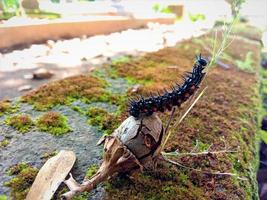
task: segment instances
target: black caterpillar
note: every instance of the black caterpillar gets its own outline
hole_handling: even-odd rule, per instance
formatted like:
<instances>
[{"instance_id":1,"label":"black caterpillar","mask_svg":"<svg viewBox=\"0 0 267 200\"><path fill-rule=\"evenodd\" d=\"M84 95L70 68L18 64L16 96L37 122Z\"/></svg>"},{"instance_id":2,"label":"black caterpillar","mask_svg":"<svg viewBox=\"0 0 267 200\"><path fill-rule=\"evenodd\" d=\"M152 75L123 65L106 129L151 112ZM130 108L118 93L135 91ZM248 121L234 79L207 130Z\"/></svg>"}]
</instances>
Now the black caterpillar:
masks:
<instances>
[{"instance_id":1,"label":"black caterpillar","mask_svg":"<svg viewBox=\"0 0 267 200\"><path fill-rule=\"evenodd\" d=\"M196 57L196 62L194 63L192 72L187 72L186 76L184 76L184 82L181 86L177 84L173 86L171 92L166 91L163 95L159 94L159 96L153 96L146 98L141 97L139 100L134 100L130 101L129 114L136 118L143 116L147 116L151 115L155 112L164 112L166 109L171 110L174 105L178 107L190 97L198 88L205 74L203 70L207 64L207 62L203 57L202 59L201 54Z\"/></svg>"}]
</instances>

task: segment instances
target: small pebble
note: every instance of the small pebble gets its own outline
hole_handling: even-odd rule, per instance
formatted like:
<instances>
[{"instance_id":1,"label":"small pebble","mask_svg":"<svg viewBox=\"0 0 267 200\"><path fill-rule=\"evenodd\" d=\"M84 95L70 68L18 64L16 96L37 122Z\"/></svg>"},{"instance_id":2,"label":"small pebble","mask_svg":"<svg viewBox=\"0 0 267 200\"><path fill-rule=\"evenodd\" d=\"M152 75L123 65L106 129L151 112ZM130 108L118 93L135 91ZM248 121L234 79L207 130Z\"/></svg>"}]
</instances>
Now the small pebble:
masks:
<instances>
[{"instance_id":1,"label":"small pebble","mask_svg":"<svg viewBox=\"0 0 267 200\"><path fill-rule=\"evenodd\" d=\"M23 79L33 79L33 74L26 74L22 76L25 78Z\"/></svg>"},{"instance_id":2,"label":"small pebble","mask_svg":"<svg viewBox=\"0 0 267 200\"><path fill-rule=\"evenodd\" d=\"M30 85L24 85L18 88L18 90L19 92L31 90L32 88L32 86Z\"/></svg>"},{"instance_id":3,"label":"small pebble","mask_svg":"<svg viewBox=\"0 0 267 200\"><path fill-rule=\"evenodd\" d=\"M54 73L44 68L41 68L33 72L33 79L47 79L51 78L54 74Z\"/></svg>"}]
</instances>

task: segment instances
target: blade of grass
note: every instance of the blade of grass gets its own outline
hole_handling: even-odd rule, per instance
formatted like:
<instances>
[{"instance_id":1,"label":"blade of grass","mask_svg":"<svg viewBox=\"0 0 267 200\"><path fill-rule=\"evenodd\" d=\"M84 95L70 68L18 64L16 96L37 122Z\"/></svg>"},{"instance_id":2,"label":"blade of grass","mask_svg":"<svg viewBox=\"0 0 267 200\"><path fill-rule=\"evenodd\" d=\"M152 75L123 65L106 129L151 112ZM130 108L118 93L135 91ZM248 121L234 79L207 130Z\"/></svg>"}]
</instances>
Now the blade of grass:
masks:
<instances>
[{"instance_id":1,"label":"blade of grass","mask_svg":"<svg viewBox=\"0 0 267 200\"><path fill-rule=\"evenodd\" d=\"M203 95L207 88L207 85L200 93L189 107L184 114L180 116L179 120L174 124L172 129L176 129L177 127L183 120L194 106L200 98ZM162 145L161 149L165 149L164 148L172 133L172 131L169 131L169 132L166 137Z\"/></svg>"}]
</instances>

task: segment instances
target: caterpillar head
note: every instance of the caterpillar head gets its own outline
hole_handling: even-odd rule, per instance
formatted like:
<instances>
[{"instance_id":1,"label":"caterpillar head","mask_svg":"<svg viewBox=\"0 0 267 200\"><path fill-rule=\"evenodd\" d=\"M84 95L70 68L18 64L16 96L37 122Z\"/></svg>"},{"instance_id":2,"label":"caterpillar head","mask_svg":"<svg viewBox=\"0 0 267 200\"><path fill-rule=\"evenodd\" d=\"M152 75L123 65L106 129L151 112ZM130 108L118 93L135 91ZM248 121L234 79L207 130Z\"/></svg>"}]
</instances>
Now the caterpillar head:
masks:
<instances>
[{"instance_id":1,"label":"caterpillar head","mask_svg":"<svg viewBox=\"0 0 267 200\"><path fill-rule=\"evenodd\" d=\"M203 58L201 57L201 53L199 56L197 56L196 60L198 64L204 67L207 65L207 61Z\"/></svg>"}]
</instances>

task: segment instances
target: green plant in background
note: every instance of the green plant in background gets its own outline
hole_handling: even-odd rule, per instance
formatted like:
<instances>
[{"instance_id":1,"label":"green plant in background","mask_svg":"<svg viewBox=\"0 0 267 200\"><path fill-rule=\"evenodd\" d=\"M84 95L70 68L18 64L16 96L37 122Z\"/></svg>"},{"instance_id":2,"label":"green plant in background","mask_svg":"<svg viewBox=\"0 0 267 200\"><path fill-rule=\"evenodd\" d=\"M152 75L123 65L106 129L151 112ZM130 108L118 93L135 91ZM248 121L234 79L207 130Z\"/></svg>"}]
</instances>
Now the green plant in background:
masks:
<instances>
[{"instance_id":1,"label":"green plant in background","mask_svg":"<svg viewBox=\"0 0 267 200\"><path fill-rule=\"evenodd\" d=\"M26 13L28 17L37 18L44 19L42 18L49 19L56 19L61 17L61 15L57 13L52 12L44 11L37 9L33 9L35 10L27 10Z\"/></svg>"},{"instance_id":2,"label":"green plant in background","mask_svg":"<svg viewBox=\"0 0 267 200\"><path fill-rule=\"evenodd\" d=\"M4 17L9 17L7 16L11 17L16 15L17 16L23 16L25 15L25 11L22 5L22 1L20 0L4 0L2 1L4 13L3 14Z\"/></svg>"},{"instance_id":3,"label":"green plant in background","mask_svg":"<svg viewBox=\"0 0 267 200\"><path fill-rule=\"evenodd\" d=\"M192 22L201 21L202 19L202 21L206 19L206 16L203 14L199 13L195 14L189 13L189 18Z\"/></svg>"},{"instance_id":4,"label":"green plant in background","mask_svg":"<svg viewBox=\"0 0 267 200\"><path fill-rule=\"evenodd\" d=\"M169 14L173 13L171 9L167 6L163 6L157 3L158 4L154 4L152 7L152 8L155 12Z\"/></svg>"},{"instance_id":5,"label":"green plant in background","mask_svg":"<svg viewBox=\"0 0 267 200\"><path fill-rule=\"evenodd\" d=\"M4 13L0 13L0 20L7 20L15 16L22 16L26 15L29 17L52 19L60 18L61 16L60 14L51 12L43 11L38 8L38 5L36 8L26 9L22 6L22 1L16 0L2 0L2 3L0 0L0 9L2 6L3 12ZM32 2L30 5L33 6Z\"/></svg>"},{"instance_id":6,"label":"green plant in background","mask_svg":"<svg viewBox=\"0 0 267 200\"><path fill-rule=\"evenodd\" d=\"M4 12L16 12L18 10L19 6L18 0L3 0L2 3Z\"/></svg>"},{"instance_id":7,"label":"green plant in background","mask_svg":"<svg viewBox=\"0 0 267 200\"><path fill-rule=\"evenodd\" d=\"M49 0L53 3L60 3L60 0Z\"/></svg>"},{"instance_id":8,"label":"green plant in background","mask_svg":"<svg viewBox=\"0 0 267 200\"><path fill-rule=\"evenodd\" d=\"M236 60L236 64L238 68L247 72L251 72L250 73L254 72L253 65L254 64L253 59L253 52L249 51L250 52L247 52L245 60L241 61L243 60Z\"/></svg>"},{"instance_id":9,"label":"green plant in background","mask_svg":"<svg viewBox=\"0 0 267 200\"><path fill-rule=\"evenodd\" d=\"M237 17L241 9L242 5L246 0L226 0L231 6L231 10L233 18Z\"/></svg>"}]
</instances>

